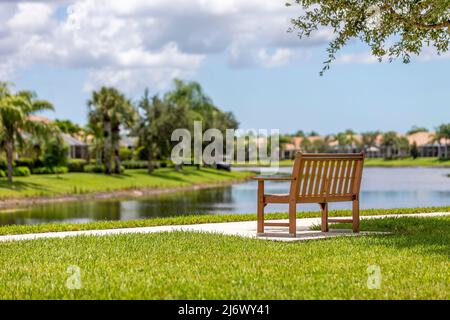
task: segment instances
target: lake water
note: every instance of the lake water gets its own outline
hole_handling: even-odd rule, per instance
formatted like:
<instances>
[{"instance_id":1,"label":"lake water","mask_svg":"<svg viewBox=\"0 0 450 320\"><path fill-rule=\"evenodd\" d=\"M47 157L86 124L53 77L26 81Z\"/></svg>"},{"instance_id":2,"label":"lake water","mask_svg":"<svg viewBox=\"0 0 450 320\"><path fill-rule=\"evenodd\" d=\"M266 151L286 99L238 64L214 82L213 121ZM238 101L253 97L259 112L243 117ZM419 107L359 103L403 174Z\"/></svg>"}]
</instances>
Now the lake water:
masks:
<instances>
[{"instance_id":1,"label":"lake water","mask_svg":"<svg viewBox=\"0 0 450 320\"><path fill-rule=\"evenodd\" d=\"M257 184L254 180L240 184L219 188L180 192L130 200L112 200L86 201L37 205L0 212L0 225L17 224L35 224L49 222L85 222L99 220L126 220L194 214L256 213L256 192ZM362 208L385 208L439 206L450 205L450 169L440 168L364 168L360 202ZM287 193L289 189L289 182L266 182L266 193ZM274 212L287 211L287 205L268 205L265 212ZM298 211L305 211L318 210L318 205L314 204L298 205ZM351 203L336 203L330 205L330 209L339 208L350 208ZM291 168L281 168L282 173L290 173Z\"/></svg>"}]
</instances>

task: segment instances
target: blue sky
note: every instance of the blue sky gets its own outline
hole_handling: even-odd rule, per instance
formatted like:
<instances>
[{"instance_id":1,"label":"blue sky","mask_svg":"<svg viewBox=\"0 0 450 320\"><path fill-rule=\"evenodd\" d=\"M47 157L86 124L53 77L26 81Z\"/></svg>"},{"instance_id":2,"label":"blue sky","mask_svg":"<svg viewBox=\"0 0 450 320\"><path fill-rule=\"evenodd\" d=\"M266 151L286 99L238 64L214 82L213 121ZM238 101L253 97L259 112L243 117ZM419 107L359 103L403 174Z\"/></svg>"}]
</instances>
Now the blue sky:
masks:
<instances>
[{"instance_id":1,"label":"blue sky","mask_svg":"<svg viewBox=\"0 0 450 320\"><path fill-rule=\"evenodd\" d=\"M450 71L450 56L438 57L429 50L409 64L373 62L366 47L356 42L351 43L323 77L319 76L329 36L325 31L308 42L301 42L292 34L286 34L287 20L292 14L273 1L257 11L238 2L226 3L220 0L211 0L212 5L206 9L202 7L202 1L191 1L188 10L177 15L168 4L156 0L151 6L140 0L131 1L129 6L112 6L106 10L101 0L80 1L35 1L31 6L18 3L1 4L4 16L0 26L0 75L2 79L14 81L19 89L34 89L39 96L54 103L57 112L49 115L53 118L68 118L83 124L86 120L86 103L90 90L104 84L117 86L136 100L147 85L153 93L163 92L169 88L171 79L175 76L188 80L199 81L218 106L235 113L243 128L278 128L281 132L308 131L314 130L326 134L351 128L359 132L376 129L405 131L415 124L432 128L450 120L448 75ZM71 29L66 26L68 21L67 6L78 5L77 28ZM30 23L26 20L28 11L41 16L41 24ZM26 50L14 44L13 40L21 37L27 41ZM183 0L176 0L178 9L187 3ZM262 21L266 21L267 28L261 28ZM136 25L129 27L129 21L134 21ZM185 29L181 34L172 30ZM103 6L100 12L95 2Z\"/></svg>"}]
</instances>

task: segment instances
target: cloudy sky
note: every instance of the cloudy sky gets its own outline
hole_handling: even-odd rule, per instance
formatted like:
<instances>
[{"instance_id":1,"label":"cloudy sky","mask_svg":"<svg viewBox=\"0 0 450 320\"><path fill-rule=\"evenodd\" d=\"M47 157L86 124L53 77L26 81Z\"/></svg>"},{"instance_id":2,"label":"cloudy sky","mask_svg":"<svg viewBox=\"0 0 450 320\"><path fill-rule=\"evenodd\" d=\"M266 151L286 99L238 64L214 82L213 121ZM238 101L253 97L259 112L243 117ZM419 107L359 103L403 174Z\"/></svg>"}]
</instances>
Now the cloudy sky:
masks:
<instances>
[{"instance_id":1,"label":"cloudy sky","mask_svg":"<svg viewBox=\"0 0 450 320\"><path fill-rule=\"evenodd\" d=\"M284 7L285 0L71 0L27 1L1 0L0 5L0 79L14 82L17 89L33 89L41 97L54 103L57 111L50 117L67 118L85 124L86 104L90 91L102 85L116 86L135 99L139 98L146 86L153 93L161 93L168 89L174 77L199 81L217 105L236 114L243 128L277 128L284 132L300 130L328 133L351 128L360 131L377 129L406 131L413 125L423 125L431 129L441 123L450 121L449 90L450 55L438 56L428 49L410 65L379 63L368 53L367 47L355 41L342 52L330 70L322 78L318 74L326 57L326 45L333 36L328 30L320 30L309 39L300 41L294 33L287 33L289 19L299 15L300 7Z\"/></svg>"}]
</instances>

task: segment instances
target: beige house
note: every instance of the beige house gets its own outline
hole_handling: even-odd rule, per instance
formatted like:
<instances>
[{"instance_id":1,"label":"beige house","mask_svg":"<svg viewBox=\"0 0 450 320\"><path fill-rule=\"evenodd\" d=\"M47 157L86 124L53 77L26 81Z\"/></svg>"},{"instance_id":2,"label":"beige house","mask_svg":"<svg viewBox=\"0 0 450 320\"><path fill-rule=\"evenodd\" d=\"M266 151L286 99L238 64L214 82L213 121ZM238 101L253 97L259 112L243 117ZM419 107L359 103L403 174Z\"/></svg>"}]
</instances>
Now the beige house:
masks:
<instances>
[{"instance_id":1,"label":"beige house","mask_svg":"<svg viewBox=\"0 0 450 320\"><path fill-rule=\"evenodd\" d=\"M62 133L61 136L63 140L67 145L69 149L68 154L69 159L87 159L89 154L88 145L76 137L72 136L68 134ZM47 123L51 123L51 120L45 117L41 116L33 115L28 118L33 121Z\"/></svg>"},{"instance_id":2,"label":"beige house","mask_svg":"<svg viewBox=\"0 0 450 320\"><path fill-rule=\"evenodd\" d=\"M439 157L443 154L446 147L450 149L450 141L446 141L442 138L439 142L434 140L435 132L418 132L407 136L408 140L411 145L415 143L418 148L420 157Z\"/></svg>"}]
</instances>

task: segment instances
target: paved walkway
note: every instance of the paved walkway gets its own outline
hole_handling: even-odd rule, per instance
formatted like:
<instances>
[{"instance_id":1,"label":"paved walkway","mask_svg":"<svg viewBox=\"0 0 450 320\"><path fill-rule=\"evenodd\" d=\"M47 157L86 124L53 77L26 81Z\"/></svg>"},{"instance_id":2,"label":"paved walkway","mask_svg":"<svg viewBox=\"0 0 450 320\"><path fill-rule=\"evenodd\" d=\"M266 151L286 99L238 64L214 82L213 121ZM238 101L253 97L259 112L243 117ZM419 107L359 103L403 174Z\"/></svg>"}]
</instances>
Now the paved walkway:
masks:
<instances>
[{"instance_id":1,"label":"paved walkway","mask_svg":"<svg viewBox=\"0 0 450 320\"><path fill-rule=\"evenodd\" d=\"M8 235L0 236L0 242L7 241L14 241L29 240L45 238L60 238L76 236L90 236L94 235L98 236L122 234L141 233L150 233L182 231L209 232L253 238L257 238L256 233L256 221L246 221L244 222L212 223L208 224L180 225L130 228L80 231L57 232L14 235ZM297 219L297 238L292 238L287 236L287 228L279 227L266 227L266 232L271 232L264 237L257 237L260 239L283 241L300 241L316 239L322 239L340 236L357 236L349 230L334 230L327 233L310 230L312 226L320 225L320 218L305 218L301 219ZM437 212L435 213L413 214L389 215L367 216L362 216L361 219L376 219L388 217L429 217L450 215L450 212ZM358 235L379 234L386 234L378 232L362 232ZM271 220L271 222L281 221L283 220Z\"/></svg>"}]
</instances>

